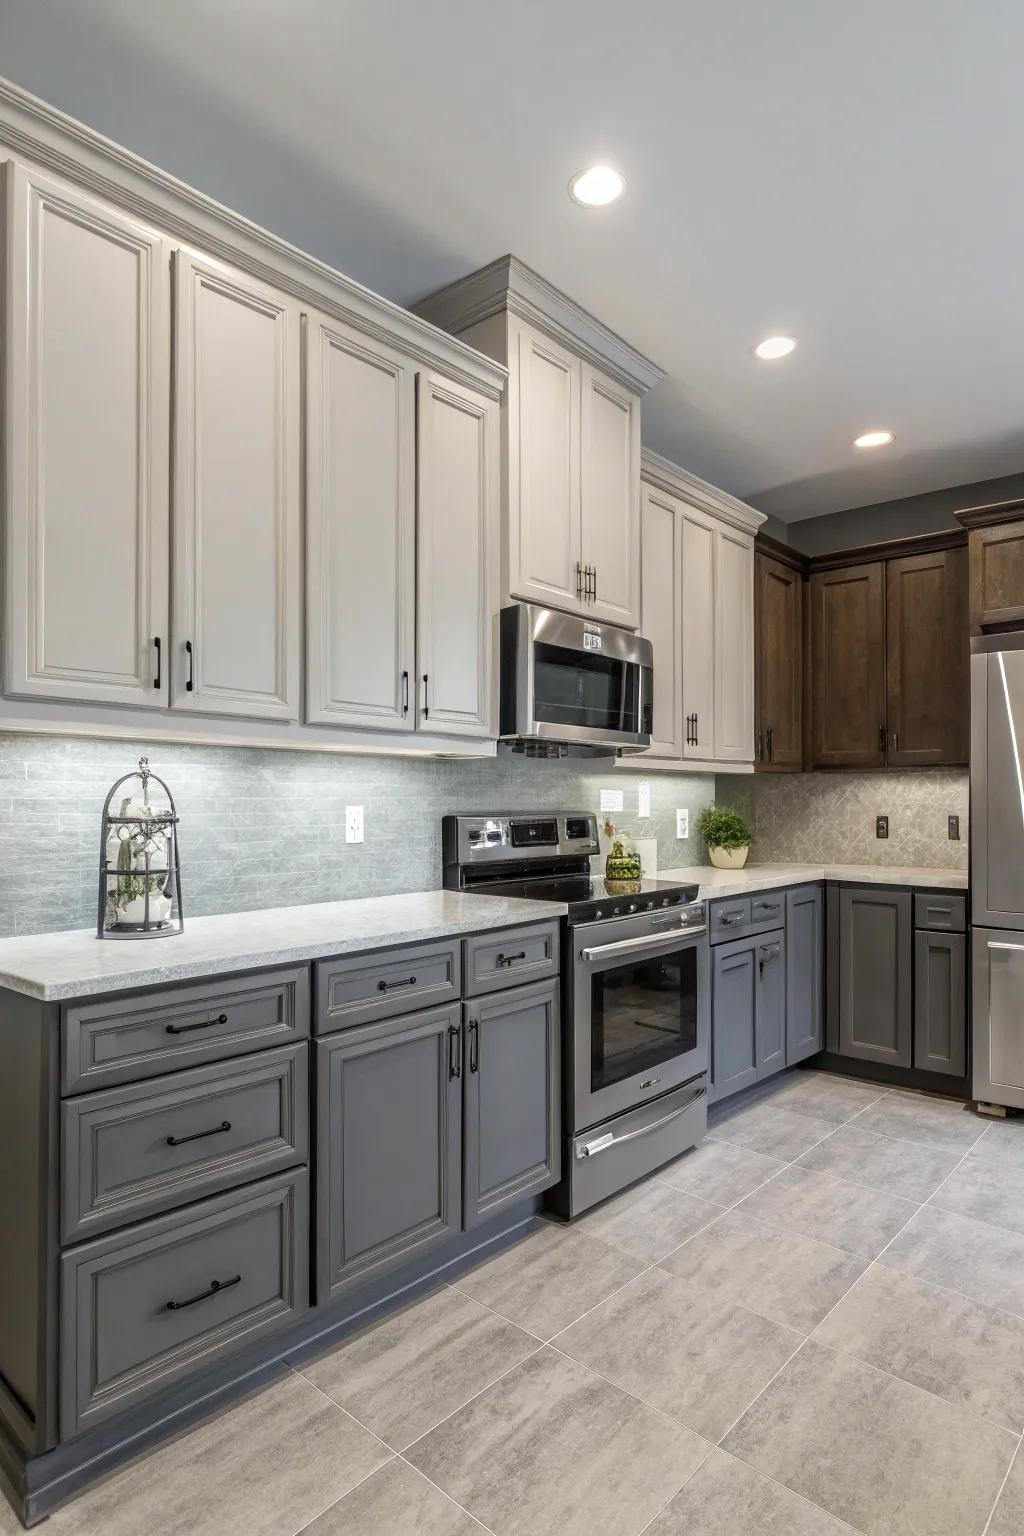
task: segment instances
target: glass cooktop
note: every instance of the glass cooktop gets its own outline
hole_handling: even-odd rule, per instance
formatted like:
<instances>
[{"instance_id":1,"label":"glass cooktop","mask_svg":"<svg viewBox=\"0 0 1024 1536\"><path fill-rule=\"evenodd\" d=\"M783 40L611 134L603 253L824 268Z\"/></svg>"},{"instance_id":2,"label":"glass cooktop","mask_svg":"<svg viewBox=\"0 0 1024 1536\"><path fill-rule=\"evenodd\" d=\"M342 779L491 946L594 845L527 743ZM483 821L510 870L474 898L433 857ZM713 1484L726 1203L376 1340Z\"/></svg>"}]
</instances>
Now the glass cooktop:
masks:
<instances>
[{"instance_id":1,"label":"glass cooktop","mask_svg":"<svg viewBox=\"0 0 1024 1536\"><path fill-rule=\"evenodd\" d=\"M699 887L696 883L685 885L669 880L648 879L620 882L608 882L583 875L552 875L521 877L472 884L473 892L564 903L569 906L569 923L573 924L689 904L697 899Z\"/></svg>"}]
</instances>

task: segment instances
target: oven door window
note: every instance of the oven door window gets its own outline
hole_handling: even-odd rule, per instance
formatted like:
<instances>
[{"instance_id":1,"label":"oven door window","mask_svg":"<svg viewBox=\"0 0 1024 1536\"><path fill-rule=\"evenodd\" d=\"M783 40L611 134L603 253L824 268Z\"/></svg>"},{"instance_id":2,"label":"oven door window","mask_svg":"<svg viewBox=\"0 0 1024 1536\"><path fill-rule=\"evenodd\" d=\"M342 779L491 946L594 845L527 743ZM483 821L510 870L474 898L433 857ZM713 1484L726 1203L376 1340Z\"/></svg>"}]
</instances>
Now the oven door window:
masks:
<instances>
[{"instance_id":1,"label":"oven door window","mask_svg":"<svg viewBox=\"0 0 1024 1536\"><path fill-rule=\"evenodd\" d=\"M640 665L597 654L538 642L534 651L534 717L539 722L636 733L640 732Z\"/></svg>"},{"instance_id":2,"label":"oven door window","mask_svg":"<svg viewBox=\"0 0 1024 1536\"><path fill-rule=\"evenodd\" d=\"M698 1041L697 997L698 993L697 948L693 945L658 957L615 966L591 975L591 1092L599 1091L697 1049Z\"/></svg>"}]
</instances>

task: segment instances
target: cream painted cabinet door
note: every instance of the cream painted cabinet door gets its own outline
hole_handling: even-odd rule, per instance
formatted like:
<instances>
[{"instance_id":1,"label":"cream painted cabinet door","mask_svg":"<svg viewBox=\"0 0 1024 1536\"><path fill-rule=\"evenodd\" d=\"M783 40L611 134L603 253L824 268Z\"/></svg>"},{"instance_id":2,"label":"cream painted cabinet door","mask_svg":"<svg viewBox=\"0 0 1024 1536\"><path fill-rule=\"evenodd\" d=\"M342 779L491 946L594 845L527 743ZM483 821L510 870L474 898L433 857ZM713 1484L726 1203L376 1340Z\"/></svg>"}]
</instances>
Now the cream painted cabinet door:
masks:
<instances>
[{"instance_id":1,"label":"cream painted cabinet door","mask_svg":"<svg viewBox=\"0 0 1024 1536\"><path fill-rule=\"evenodd\" d=\"M714 641L715 699L715 758L720 761L754 762L753 679L754 665L753 642L753 541L749 536L721 526L715 533L714 579L715 607Z\"/></svg>"},{"instance_id":2,"label":"cream painted cabinet door","mask_svg":"<svg viewBox=\"0 0 1024 1536\"><path fill-rule=\"evenodd\" d=\"M681 587L683 756L706 761L715 757L715 548L716 524L712 519L684 504L681 513Z\"/></svg>"},{"instance_id":3,"label":"cream painted cabinet door","mask_svg":"<svg viewBox=\"0 0 1024 1536\"><path fill-rule=\"evenodd\" d=\"M430 372L418 376L418 433L417 726L423 730L477 737L495 736L492 637L497 613L496 547L500 499L500 405Z\"/></svg>"},{"instance_id":4,"label":"cream painted cabinet door","mask_svg":"<svg viewBox=\"0 0 1024 1536\"><path fill-rule=\"evenodd\" d=\"M581 595L580 422L581 362L576 356L522 321L510 320L510 376L508 388L508 523L507 572L510 597L577 612L585 611Z\"/></svg>"},{"instance_id":5,"label":"cream painted cabinet door","mask_svg":"<svg viewBox=\"0 0 1024 1536\"><path fill-rule=\"evenodd\" d=\"M415 722L412 708L415 584L415 370L401 354L335 320L314 314L305 317L306 391L306 585L307 598L306 717L310 722L411 731Z\"/></svg>"},{"instance_id":6,"label":"cream painted cabinet door","mask_svg":"<svg viewBox=\"0 0 1024 1536\"><path fill-rule=\"evenodd\" d=\"M591 598L584 609L597 620L636 629L640 621L640 399L586 362L582 364L581 402L582 566L590 568Z\"/></svg>"},{"instance_id":7,"label":"cream painted cabinet door","mask_svg":"<svg viewBox=\"0 0 1024 1536\"><path fill-rule=\"evenodd\" d=\"M299 314L292 300L261 282L186 250L175 252L174 498L173 523L174 630L172 700L176 707L212 713L286 720L298 718L300 621Z\"/></svg>"},{"instance_id":8,"label":"cream painted cabinet door","mask_svg":"<svg viewBox=\"0 0 1024 1536\"><path fill-rule=\"evenodd\" d=\"M4 390L6 401L6 606L4 688L11 695L153 707L167 704L168 576L168 505L169 253L158 233L73 189L7 160L5 168L7 270Z\"/></svg>"},{"instance_id":9,"label":"cream painted cabinet door","mask_svg":"<svg viewBox=\"0 0 1024 1536\"><path fill-rule=\"evenodd\" d=\"M641 630L653 645L654 685L652 742L650 756L681 759L683 747L681 663L681 604L680 599L682 523L681 508L675 499L645 484L642 490L641 519L642 578Z\"/></svg>"}]
</instances>

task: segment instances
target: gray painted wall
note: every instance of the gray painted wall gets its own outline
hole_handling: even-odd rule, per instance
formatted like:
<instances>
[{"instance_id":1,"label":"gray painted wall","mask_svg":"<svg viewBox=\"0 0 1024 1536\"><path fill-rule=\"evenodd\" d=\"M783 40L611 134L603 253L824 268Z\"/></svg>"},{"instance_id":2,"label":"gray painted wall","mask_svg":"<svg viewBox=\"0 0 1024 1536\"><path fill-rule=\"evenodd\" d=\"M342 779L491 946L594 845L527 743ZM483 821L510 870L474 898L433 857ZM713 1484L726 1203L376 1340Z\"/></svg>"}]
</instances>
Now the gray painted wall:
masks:
<instances>
[{"instance_id":1,"label":"gray painted wall","mask_svg":"<svg viewBox=\"0 0 1024 1536\"><path fill-rule=\"evenodd\" d=\"M166 779L178 803L184 905L187 916L435 888L441 884L440 844L441 816L450 811L548 808L599 810L601 788L623 791L624 812L609 813L618 829L632 836L657 837L661 868L699 862L704 853L696 839L675 840L675 808L686 807L692 816L715 795L710 775L650 773L652 817L644 823L636 815L638 785L645 774L613 768L610 761L536 762L505 754L494 760L465 761L349 756L269 750L157 745L147 750L152 769ZM0 734L0 934L12 935L91 926L95 922L100 816L105 795L115 778L132 770L143 747L135 743ZM364 806L365 843L345 845L345 806Z\"/></svg>"}]
</instances>

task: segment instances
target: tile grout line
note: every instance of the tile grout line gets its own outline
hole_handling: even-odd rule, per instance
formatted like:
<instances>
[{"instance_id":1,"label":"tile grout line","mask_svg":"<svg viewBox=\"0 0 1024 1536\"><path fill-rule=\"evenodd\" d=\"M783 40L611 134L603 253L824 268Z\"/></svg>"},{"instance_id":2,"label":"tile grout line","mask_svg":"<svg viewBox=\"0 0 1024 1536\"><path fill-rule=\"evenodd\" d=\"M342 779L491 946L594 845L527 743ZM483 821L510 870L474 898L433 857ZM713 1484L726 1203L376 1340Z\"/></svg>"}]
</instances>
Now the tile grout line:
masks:
<instances>
[{"instance_id":1,"label":"tile grout line","mask_svg":"<svg viewBox=\"0 0 1024 1536\"><path fill-rule=\"evenodd\" d=\"M990 1512L980 1535L987 1536L993 1519L1003 1494L1007 1485L1022 1444L1024 1440L1024 1435L1022 1435L1014 1452L1006 1472L998 1490Z\"/></svg>"}]
</instances>

